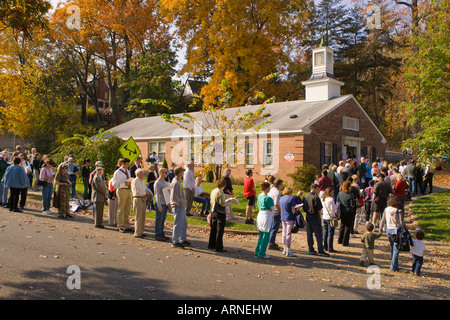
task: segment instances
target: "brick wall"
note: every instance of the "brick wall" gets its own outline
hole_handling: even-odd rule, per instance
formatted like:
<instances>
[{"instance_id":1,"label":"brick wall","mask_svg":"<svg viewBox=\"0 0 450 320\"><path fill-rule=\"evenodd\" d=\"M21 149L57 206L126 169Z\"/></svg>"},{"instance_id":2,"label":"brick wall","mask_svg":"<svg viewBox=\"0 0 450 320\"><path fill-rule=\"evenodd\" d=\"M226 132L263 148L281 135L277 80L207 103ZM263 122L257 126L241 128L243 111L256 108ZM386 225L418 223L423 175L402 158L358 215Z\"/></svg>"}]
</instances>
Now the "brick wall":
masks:
<instances>
[{"instance_id":1,"label":"brick wall","mask_svg":"<svg viewBox=\"0 0 450 320\"><path fill-rule=\"evenodd\" d=\"M338 145L338 160L342 159L342 146L343 136L355 137L364 139L361 143L361 149L367 146L375 147L377 151L377 156L383 156L385 151L385 145L381 143L382 137L374 127L353 99L351 99L331 113L321 119L312 125L310 134L288 134L279 136L278 161L278 168L276 172L266 168L266 172L264 172L262 165L262 160L258 154L262 144L258 143L257 149L255 155L255 164L251 167L255 173L253 177L256 183L263 181L265 177L263 173L271 173L291 184L291 179L286 175L294 172L296 167L309 163L314 165L320 169L320 142L330 142ZM355 131L343 129L342 116L347 116L359 119L359 131ZM243 180L245 177L245 171L248 167L241 164L228 167L232 170L232 176L236 179ZM173 160L172 157L172 151L178 142L174 141L166 140L166 160L169 166ZM144 157L144 166L147 170L148 165L145 161L148 155L148 141L136 141ZM285 161L285 153L294 153L294 161ZM200 166L196 166L195 170L199 170Z\"/></svg>"}]
</instances>

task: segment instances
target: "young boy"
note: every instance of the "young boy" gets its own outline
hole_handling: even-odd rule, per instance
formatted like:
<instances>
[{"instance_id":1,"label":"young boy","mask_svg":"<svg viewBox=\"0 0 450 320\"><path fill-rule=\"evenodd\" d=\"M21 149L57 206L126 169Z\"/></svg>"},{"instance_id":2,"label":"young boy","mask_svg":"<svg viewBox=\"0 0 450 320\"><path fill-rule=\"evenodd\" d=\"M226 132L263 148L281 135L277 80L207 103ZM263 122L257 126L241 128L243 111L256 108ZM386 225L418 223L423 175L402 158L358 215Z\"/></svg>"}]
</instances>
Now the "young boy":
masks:
<instances>
[{"instance_id":1,"label":"young boy","mask_svg":"<svg viewBox=\"0 0 450 320\"><path fill-rule=\"evenodd\" d=\"M365 265L365 261L368 260L371 266L375 264L374 259L374 253L373 255L375 239L379 238L382 234L381 232L377 233L378 232L373 232L374 228L374 224L370 221L366 223L366 228L367 232L363 234L362 238L361 236L361 241L364 245L363 246L362 252L360 260L360 265L363 266Z\"/></svg>"},{"instance_id":2,"label":"young boy","mask_svg":"<svg viewBox=\"0 0 450 320\"><path fill-rule=\"evenodd\" d=\"M421 269L423 262L423 255L425 247L425 243L422 241L424 238L424 232L420 230L419 229L416 233L416 238L418 239L413 239L413 241L414 245L412 246L410 251L412 255L413 264L412 267L412 273L417 276L419 276L421 271Z\"/></svg>"}]
</instances>

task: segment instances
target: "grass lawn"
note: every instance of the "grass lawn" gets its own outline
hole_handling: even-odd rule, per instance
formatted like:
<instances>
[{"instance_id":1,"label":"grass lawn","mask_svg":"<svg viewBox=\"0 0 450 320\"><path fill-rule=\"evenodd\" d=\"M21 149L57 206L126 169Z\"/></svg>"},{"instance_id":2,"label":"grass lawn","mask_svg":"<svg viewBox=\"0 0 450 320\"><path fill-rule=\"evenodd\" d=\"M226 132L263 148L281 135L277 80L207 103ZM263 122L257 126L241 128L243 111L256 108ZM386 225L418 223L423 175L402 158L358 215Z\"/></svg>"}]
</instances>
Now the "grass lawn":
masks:
<instances>
[{"instance_id":1,"label":"grass lawn","mask_svg":"<svg viewBox=\"0 0 450 320\"><path fill-rule=\"evenodd\" d=\"M425 233L426 239L431 240L450 242L450 191L445 192L434 193L418 199L414 203L412 208L419 225Z\"/></svg>"},{"instance_id":2,"label":"grass lawn","mask_svg":"<svg viewBox=\"0 0 450 320\"><path fill-rule=\"evenodd\" d=\"M245 214L247 202L245 197L243 195L243 185L237 185L233 187L235 195L239 201L239 205L233 205L233 211L235 215L241 217L245 217ZM225 228L228 229L234 230L253 231L257 230L255 225L250 225L242 223L238 223L227 220ZM192 217L188 217L188 224L193 225L204 226L208 226L206 219L196 215ZM215 183L202 183L203 191L210 193L215 187ZM84 192L84 187L82 182L77 181L76 190L79 196L82 196ZM151 219L155 219L155 211L147 211L146 216ZM173 222L173 214L168 213L166 221ZM257 208L255 208L252 217L256 219L257 212ZM258 186L256 186L257 195L260 191ZM130 214L133 215L133 211L131 210Z\"/></svg>"}]
</instances>

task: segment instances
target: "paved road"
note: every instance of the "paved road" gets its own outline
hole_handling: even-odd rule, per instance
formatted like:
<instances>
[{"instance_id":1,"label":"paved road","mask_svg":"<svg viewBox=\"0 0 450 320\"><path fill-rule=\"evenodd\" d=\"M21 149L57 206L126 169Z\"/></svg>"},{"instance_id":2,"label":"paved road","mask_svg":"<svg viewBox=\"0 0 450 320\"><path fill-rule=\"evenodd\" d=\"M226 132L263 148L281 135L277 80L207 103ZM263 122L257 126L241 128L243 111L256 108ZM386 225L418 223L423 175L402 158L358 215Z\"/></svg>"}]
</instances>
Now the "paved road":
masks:
<instances>
[{"instance_id":1,"label":"paved road","mask_svg":"<svg viewBox=\"0 0 450 320\"><path fill-rule=\"evenodd\" d=\"M187 249L172 248L169 242L162 243L153 240L153 227L149 225L146 229L149 239L136 239L130 234L122 234L111 228L95 229L90 215L76 215L74 219L62 219L44 214L38 209L29 209L22 213L16 213L0 208L0 299L46 299L57 300L118 299L122 300L135 299L183 300L200 299L262 300L281 299L432 299L449 297L448 286L406 287L402 289L399 284L413 277L405 272L399 276L387 273L388 262L383 262L380 289L367 289L367 279L373 274L366 274L366 268L359 266L359 239L351 241L355 244L339 253L329 257L310 256L306 254L304 230L295 235L293 247L297 256L293 258L284 257L280 251L270 251L272 258L265 261L254 256L256 236L226 235L224 243L229 252L218 254L207 249L208 232L189 228L188 236L194 247ZM66 280L74 274L66 272L71 264L80 267L80 289L68 289Z\"/></svg>"}]
</instances>

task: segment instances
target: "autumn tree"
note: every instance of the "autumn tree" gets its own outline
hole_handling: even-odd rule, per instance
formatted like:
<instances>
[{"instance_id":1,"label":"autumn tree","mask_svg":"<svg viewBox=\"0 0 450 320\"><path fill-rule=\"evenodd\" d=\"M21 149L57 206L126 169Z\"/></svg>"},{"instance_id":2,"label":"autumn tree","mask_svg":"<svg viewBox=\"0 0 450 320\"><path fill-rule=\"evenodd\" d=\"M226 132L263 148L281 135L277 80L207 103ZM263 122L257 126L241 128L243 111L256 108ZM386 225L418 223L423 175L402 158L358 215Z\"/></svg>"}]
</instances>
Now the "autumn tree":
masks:
<instances>
[{"instance_id":1,"label":"autumn tree","mask_svg":"<svg viewBox=\"0 0 450 320\"><path fill-rule=\"evenodd\" d=\"M163 21L159 12L159 4L157 0L142 1L138 0L114 0L110 1L104 0L75 0L60 6L55 14L55 38L63 42L74 52L81 64L73 64L77 71L77 76L83 88L84 93L94 101L93 93L88 91L88 74L98 78L104 77L110 90L111 96L111 105L113 112L113 122L118 123L122 121L129 101L133 99L129 84L132 82L132 76L140 65L134 58L147 52L149 47L153 49L162 48L167 49L166 45L171 42L171 36L168 27ZM63 25L67 7L71 5L76 5L80 10L80 20L79 29L67 30Z\"/></svg>"},{"instance_id":2,"label":"autumn tree","mask_svg":"<svg viewBox=\"0 0 450 320\"><path fill-rule=\"evenodd\" d=\"M208 105L220 105L218 93L223 80L226 80L235 99L234 103L241 101L247 91L267 75L274 72L284 73L292 49L298 41L308 36L305 30L313 8L313 2L306 0L271 1L267 0L246 0L242 1L226 0L197 1L193 0L160 0L164 15L177 27L177 34L186 45L187 49L186 58L187 62L182 71L194 78L202 75L208 79L208 84L202 88L201 94L204 98L204 103ZM266 84L263 90L268 96L272 95L271 84Z\"/></svg>"},{"instance_id":3,"label":"autumn tree","mask_svg":"<svg viewBox=\"0 0 450 320\"><path fill-rule=\"evenodd\" d=\"M2 0L0 3L0 31L9 28L18 33L22 33L26 38L30 38L36 29L45 30L48 28L48 21L46 15L51 7L50 1L40 0Z\"/></svg>"}]
</instances>

